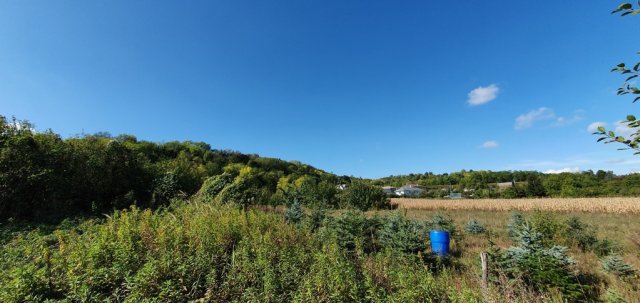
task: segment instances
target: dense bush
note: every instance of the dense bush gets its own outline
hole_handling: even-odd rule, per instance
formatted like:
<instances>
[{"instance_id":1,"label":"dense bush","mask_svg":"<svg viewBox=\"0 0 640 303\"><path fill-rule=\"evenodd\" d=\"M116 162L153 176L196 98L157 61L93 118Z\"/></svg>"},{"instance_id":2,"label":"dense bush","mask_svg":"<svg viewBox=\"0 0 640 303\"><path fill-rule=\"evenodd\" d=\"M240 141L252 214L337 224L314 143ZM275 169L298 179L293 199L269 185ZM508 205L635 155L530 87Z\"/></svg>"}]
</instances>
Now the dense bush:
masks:
<instances>
[{"instance_id":1,"label":"dense bush","mask_svg":"<svg viewBox=\"0 0 640 303\"><path fill-rule=\"evenodd\" d=\"M416 221L410 220L401 215L401 214L397 212L383 219L379 233L379 242L381 246L396 251L407 253L416 253L424 251L426 248L426 231L424 226Z\"/></svg>"},{"instance_id":2,"label":"dense bush","mask_svg":"<svg viewBox=\"0 0 640 303\"><path fill-rule=\"evenodd\" d=\"M342 191L340 198L342 207L349 208L353 208L361 210L367 210L371 208L380 209L386 209L390 208L390 202L386 195L383 191L381 187L371 185L361 181L355 181L350 184L348 188Z\"/></svg>"},{"instance_id":3,"label":"dense bush","mask_svg":"<svg viewBox=\"0 0 640 303\"><path fill-rule=\"evenodd\" d=\"M198 193L204 198L208 200L214 199L224 188L232 183L234 179L233 175L225 172L225 173L207 178L204 182Z\"/></svg>"},{"instance_id":4,"label":"dense bush","mask_svg":"<svg viewBox=\"0 0 640 303\"><path fill-rule=\"evenodd\" d=\"M379 250L378 233L381 223L380 217L369 218L359 211L348 211L340 215L332 218L327 223L327 228L322 231L326 233L334 234L340 247L348 251L354 251L358 245L367 252L371 252Z\"/></svg>"}]
</instances>

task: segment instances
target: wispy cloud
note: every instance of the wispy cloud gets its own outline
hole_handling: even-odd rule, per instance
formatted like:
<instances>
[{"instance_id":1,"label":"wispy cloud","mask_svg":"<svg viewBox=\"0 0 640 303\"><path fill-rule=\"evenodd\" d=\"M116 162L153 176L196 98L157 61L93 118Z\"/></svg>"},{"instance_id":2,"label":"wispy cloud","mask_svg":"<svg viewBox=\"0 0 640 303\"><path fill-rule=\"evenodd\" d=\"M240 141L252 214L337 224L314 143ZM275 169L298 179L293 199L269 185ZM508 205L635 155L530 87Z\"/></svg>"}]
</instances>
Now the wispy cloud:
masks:
<instances>
[{"instance_id":1,"label":"wispy cloud","mask_svg":"<svg viewBox=\"0 0 640 303\"><path fill-rule=\"evenodd\" d=\"M545 174L550 174L569 173L576 173L581 172L581 171L579 167L564 167L566 168L556 169L552 169L544 171Z\"/></svg>"},{"instance_id":2,"label":"wispy cloud","mask_svg":"<svg viewBox=\"0 0 640 303\"><path fill-rule=\"evenodd\" d=\"M575 123L584 119L584 110L576 110L570 117L566 117L560 116L555 118L555 121L550 125L553 127L560 127Z\"/></svg>"},{"instance_id":3,"label":"wispy cloud","mask_svg":"<svg viewBox=\"0 0 640 303\"><path fill-rule=\"evenodd\" d=\"M532 127L534 123L538 121L545 120L554 119L556 116L554 111L550 109L545 107L540 108L536 109L529 112L521 115L516 118L516 122L514 128L518 130L524 129Z\"/></svg>"},{"instance_id":4,"label":"wispy cloud","mask_svg":"<svg viewBox=\"0 0 640 303\"><path fill-rule=\"evenodd\" d=\"M606 127L607 125L607 123L599 121L595 121L597 122L592 122L592 123L588 125L587 130L588 132L592 133L597 131L599 126Z\"/></svg>"},{"instance_id":5,"label":"wispy cloud","mask_svg":"<svg viewBox=\"0 0 640 303\"><path fill-rule=\"evenodd\" d=\"M499 92L499 88L496 84L492 84L484 87L480 86L468 93L468 98L467 103L472 106L476 106L488 103L496 98Z\"/></svg>"},{"instance_id":6,"label":"wispy cloud","mask_svg":"<svg viewBox=\"0 0 640 303\"><path fill-rule=\"evenodd\" d=\"M497 148L499 146L497 141L493 140L489 140L491 141L487 141L480 145L480 148L489 149L493 148Z\"/></svg>"},{"instance_id":7,"label":"wispy cloud","mask_svg":"<svg viewBox=\"0 0 640 303\"><path fill-rule=\"evenodd\" d=\"M504 168L508 170L535 170L547 173L578 172L587 170L591 170L595 171L600 169L607 170L612 170L619 174L626 174L633 170L637 170L640 164L640 160L633 156L626 156L622 155L618 157L613 158L603 153L589 153L587 154L577 155L565 158L555 159L525 160L511 165Z\"/></svg>"},{"instance_id":8,"label":"wispy cloud","mask_svg":"<svg viewBox=\"0 0 640 303\"><path fill-rule=\"evenodd\" d=\"M541 121L545 121L549 127L561 127L575 123L584 119L584 110L576 110L572 115L568 117L562 116L558 116L552 109L545 107L541 107L530 111L528 113L519 115L516 119L516 122L514 127L516 130L520 130L533 127L535 123Z\"/></svg>"}]
</instances>

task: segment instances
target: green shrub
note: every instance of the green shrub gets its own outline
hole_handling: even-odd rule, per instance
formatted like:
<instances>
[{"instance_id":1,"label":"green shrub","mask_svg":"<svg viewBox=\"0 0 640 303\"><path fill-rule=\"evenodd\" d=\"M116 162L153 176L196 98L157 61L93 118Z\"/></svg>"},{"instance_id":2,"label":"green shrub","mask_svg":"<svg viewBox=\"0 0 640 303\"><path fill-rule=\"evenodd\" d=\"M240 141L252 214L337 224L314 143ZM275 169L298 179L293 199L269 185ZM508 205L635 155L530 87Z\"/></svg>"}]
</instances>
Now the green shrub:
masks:
<instances>
[{"instance_id":1,"label":"green shrub","mask_svg":"<svg viewBox=\"0 0 640 303\"><path fill-rule=\"evenodd\" d=\"M564 231L564 227L563 222L560 221L555 214L548 212L537 211L529 217L528 223L538 232L542 235L542 241L544 246L551 246L560 241Z\"/></svg>"},{"instance_id":2,"label":"green shrub","mask_svg":"<svg viewBox=\"0 0 640 303\"><path fill-rule=\"evenodd\" d=\"M435 230L443 230L448 231L451 237L456 240L461 240L462 236L458 230L457 226L452 218L446 215L440 213L436 213L430 220L426 220L425 223L426 231Z\"/></svg>"},{"instance_id":3,"label":"green shrub","mask_svg":"<svg viewBox=\"0 0 640 303\"><path fill-rule=\"evenodd\" d=\"M598 241L595 229L582 222L578 217L572 216L567 220L566 225L566 231L565 231L569 243L577 246L583 251L591 251L597 245Z\"/></svg>"},{"instance_id":4,"label":"green shrub","mask_svg":"<svg viewBox=\"0 0 640 303\"><path fill-rule=\"evenodd\" d=\"M327 231L336 235L338 245L347 251L355 251L356 246L359 242L362 246L364 251L368 253L378 250L378 233L381 223L379 218L367 218L361 211L348 211L338 216L333 218L328 222Z\"/></svg>"},{"instance_id":5,"label":"green shrub","mask_svg":"<svg viewBox=\"0 0 640 303\"><path fill-rule=\"evenodd\" d=\"M324 225L327 218L327 211L325 208L321 207L317 207L312 209L308 219L309 228L314 232Z\"/></svg>"},{"instance_id":6,"label":"green shrub","mask_svg":"<svg viewBox=\"0 0 640 303\"><path fill-rule=\"evenodd\" d=\"M207 178L203 183L198 193L198 195L205 199L210 200L214 199L226 186L230 184L234 181L234 177L229 173L225 173Z\"/></svg>"},{"instance_id":7,"label":"green shrub","mask_svg":"<svg viewBox=\"0 0 640 303\"><path fill-rule=\"evenodd\" d=\"M566 222L566 229L565 233L567 242L570 245L574 245L581 249L584 252L590 251L595 253L600 257L609 255L620 250L617 244L608 239L601 240L597 238L597 232L596 228L587 224L582 222L579 218L572 216Z\"/></svg>"},{"instance_id":8,"label":"green shrub","mask_svg":"<svg viewBox=\"0 0 640 303\"><path fill-rule=\"evenodd\" d=\"M343 190L340 194L340 200L343 207L348 208L354 208L363 211L370 209L386 209L390 208L390 201L380 187L368 184L361 181L353 181L347 189Z\"/></svg>"},{"instance_id":9,"label":"green shrub","mask_svg":"<svg viewBox=\"0 0 640 303\"><path fill-rule=\"evenodd\" d=\"M379 242L381 246L392 249L393 251L407 253L417 253L425 250L426 246L426 240L424 227L420 224L414 221L407 219L399 213L397 212L383 219L381 223L381 228L379 232Z\"/></svg>"},{"instance_id":10,"label":"green shrub","mask_svg":"<svg viewBox=\"0 0 640 303\"><path fill-rule=\"evenodd\" d=\"M254 203L258 192L255 188L251 186L250 180L243 176L237 176L234 181L223 188L216 197L216 201L220 203L226 203L233 204L244 207Z\"/></svg>"},{"instance_id":11,"label":"green shrub","mask_svg":"<svg viewBox=\"0 0 640 303\"><path fill-rule=\"evenodd\" d=\"M601 257L603 256L607 256L615 253L619 253L622 250L619 244L613 241L608 239L603 239L605 240L600 240L596 243L592 249L593 252L597 255Z\"/></svg>"}]
</instances>

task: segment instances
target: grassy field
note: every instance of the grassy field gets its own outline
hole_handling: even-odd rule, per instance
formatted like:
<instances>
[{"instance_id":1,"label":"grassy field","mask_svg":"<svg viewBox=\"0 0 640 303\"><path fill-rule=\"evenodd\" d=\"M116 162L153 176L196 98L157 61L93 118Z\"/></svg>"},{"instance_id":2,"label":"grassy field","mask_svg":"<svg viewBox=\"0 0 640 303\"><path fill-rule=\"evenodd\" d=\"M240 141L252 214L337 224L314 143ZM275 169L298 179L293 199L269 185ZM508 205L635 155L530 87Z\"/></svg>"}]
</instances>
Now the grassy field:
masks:
<instances>
[{"instance_id":1,"label":"grassy field","mask_svg":"<svg viewBox=\"0 0 640 303\"><path fill-rule=\"evenodd\" d=\"M458 200L444 199L418 199L396 198L391 199L393 204L397 205L401 208L427 210L469 210L492 211L508 211L512 210L527 211L541 210L542 211L565 212L609 213L618 214L640 214L640 198L634 197L615 197L611 198L549 198L527 199L462 199Z\"/></svg>"}]
</instances>

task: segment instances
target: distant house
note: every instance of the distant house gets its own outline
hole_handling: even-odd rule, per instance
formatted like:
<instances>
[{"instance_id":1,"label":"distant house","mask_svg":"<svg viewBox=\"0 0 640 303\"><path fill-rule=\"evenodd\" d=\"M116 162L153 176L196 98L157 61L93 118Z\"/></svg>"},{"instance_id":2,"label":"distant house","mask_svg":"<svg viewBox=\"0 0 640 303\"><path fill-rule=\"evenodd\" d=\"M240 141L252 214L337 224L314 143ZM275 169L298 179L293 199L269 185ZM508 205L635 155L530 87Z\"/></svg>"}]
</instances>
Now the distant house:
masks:
<instances>
[{"instance_id":1,"label":"distant house","mask_svg":"<svg viewBox=\"0 0 640 303\"><path fill-rule=\"evenodd\" d=\"M412 183L408 184L407 184L402 187L403 188L417 188L424 189L424 186L418 184Z\"/></svg>"},{"instance_id":2,"label":"distant house","mask_svg":"<svg viewBox=\"0 0 640 303\"><path fill-rule=\"evenodd\" d=\"M424 191L423 189L416 187L410 187L404 186L395 190L395 194L398 196L411 197L419 197Z\"/></svg>"},{"instance_id":3,"label":"distant house","mask_svg":"<svg viewBox=\"0 0 640 303\"><path fill-rule=\"evenodd\" d=\"M383 188L383 192L386 194L395 194L396 188L397 187L385 186Z\"/></svg>"},{"instance_id":4,"label":"distant house","mask_svg":"<svg viewBox=\"0 0 640 303\"><path fill-rule=\"evenodd\" d=\"M462 199L462 193L456 192L451 192L448 197L448 198L453 199Z\"/></svg>"},{"instance_id":5,"label":"distant house","mask_svg":"<svg viewBox=\"0 0 640 303\"><path fill-rule=\"evenodd\" d=\"M348 188L348 185L346 184L338 184L340 185L336 185L336 189L340 190L344 190Z\"/></svg>"},{"instance_id":6,"label":"distant house","mask_svg":"<svg viewBox=\"0 0 640 303\"><path fill-rule=\"evenodd\" d=\"M511 188L515 186L515 181L510 181L512 182L504 182L498 183L496 184L499 190L504 190L508 188Z\"/></svg>"}]
</instances>

